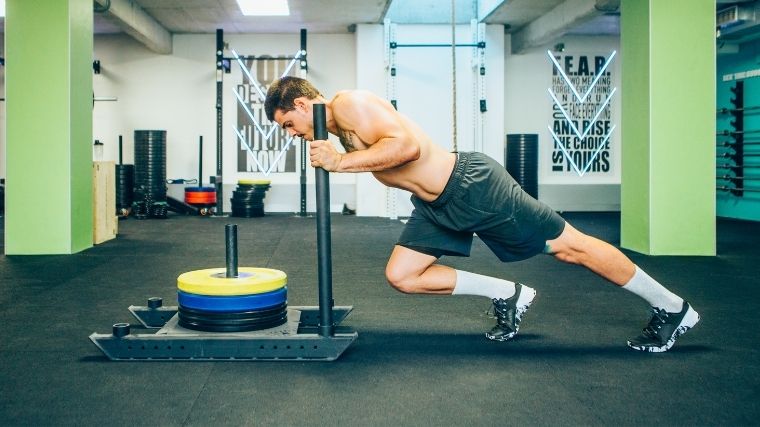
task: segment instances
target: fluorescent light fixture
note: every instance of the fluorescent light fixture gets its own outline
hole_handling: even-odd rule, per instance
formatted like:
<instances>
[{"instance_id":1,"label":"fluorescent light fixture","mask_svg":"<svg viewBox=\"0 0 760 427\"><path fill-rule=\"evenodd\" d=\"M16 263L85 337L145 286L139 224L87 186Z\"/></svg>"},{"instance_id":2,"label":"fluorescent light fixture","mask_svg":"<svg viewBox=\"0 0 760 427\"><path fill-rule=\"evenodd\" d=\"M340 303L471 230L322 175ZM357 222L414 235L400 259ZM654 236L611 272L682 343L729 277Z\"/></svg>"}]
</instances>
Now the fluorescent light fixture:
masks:
<instances>
[{"instance_id":1,"label":"fluorescent light fixture","mask_svg":"<svg viewBox=\"0 0 760 427\"><path fill-rule=\"evenodd\" d=\"M290 15L289 8L287 0L236 0L243 14L247 16L286 16Z\"/></svg>"}]
</instances>

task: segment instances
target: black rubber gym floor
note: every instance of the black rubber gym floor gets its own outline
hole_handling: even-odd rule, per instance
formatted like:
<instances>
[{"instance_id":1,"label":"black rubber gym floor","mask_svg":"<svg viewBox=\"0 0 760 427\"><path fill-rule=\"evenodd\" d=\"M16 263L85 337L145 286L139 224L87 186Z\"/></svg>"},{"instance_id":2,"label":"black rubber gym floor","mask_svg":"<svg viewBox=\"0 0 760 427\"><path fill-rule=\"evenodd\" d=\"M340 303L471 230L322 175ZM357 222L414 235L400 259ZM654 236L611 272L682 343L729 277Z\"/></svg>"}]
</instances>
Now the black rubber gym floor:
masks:
<instances>
[{"instance_id":1,"label":"black rubber gym floor","mask_svg":"<svg viewBox=\"0 0 760 427\"><path fill-rule=\"evenodd\" d=\"M653 257L627 252L637 264L694 305L704 319L666 354L642 354L626 348L626 339L638 334L648 319L647 304L584 270L543 255L515 264L502 264L477 240L471 258L444 258L443 262L455 267L524 282L538 289L538 298L525 317L517 339L504 343L488 342L482 334L493 325L486 298L414 296L397 293L384 283L384 263L404 224L386 219L332 216L334 298L337 305L354 305L354 311L344 323L359 331L359 339L336 362L111 362L87 338L93 332L108 333L115 322L135 322L126 307L146 304L147 297L163 296L165 305L176 305L176 277L185 271L224 266L224 224L239 224L240 265L276 268L288 273L289 305L317 305L316 220L274 214L260 219L175 217L164 220L120 220L118 238L71 256L0 256L0 425L155 426L280 425L403 426L432 425L760 425L760 309L760 223L718 220L718 257ZM618 245L619 213L573 213L564 216L578 228Z\"/></svg>"}]
</instances>

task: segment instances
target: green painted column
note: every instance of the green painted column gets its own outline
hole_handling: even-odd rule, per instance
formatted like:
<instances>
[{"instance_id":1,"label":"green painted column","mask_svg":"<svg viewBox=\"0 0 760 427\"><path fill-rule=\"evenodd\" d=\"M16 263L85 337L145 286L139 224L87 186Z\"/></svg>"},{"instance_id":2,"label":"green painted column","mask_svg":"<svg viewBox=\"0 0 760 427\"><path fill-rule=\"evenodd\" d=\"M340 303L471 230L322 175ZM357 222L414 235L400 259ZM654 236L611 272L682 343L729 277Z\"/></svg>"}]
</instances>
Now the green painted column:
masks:
<instances>
[{"instance_id":1,"label":"green painted column","mask_svg":"<svg viewBox=\"0 0 760 427\"><path fill-rule=\"evenodd\" d=\"M715 141L716 103L715 0L623 0L621 4L622 121L621 246L651 255L716 255Z\"/></svg>"},{"instance_id":2,"label":"green painted column","mask_svg":"<svg viewBox=\"0 0 760 427\"><path fill-rule=\"evenodd\" d=\"M93 42L93 0L6 0L5 36L6 138L6 185L5 254L68 254L92 247L92 64Z\"/></svg>"}]
</instances>

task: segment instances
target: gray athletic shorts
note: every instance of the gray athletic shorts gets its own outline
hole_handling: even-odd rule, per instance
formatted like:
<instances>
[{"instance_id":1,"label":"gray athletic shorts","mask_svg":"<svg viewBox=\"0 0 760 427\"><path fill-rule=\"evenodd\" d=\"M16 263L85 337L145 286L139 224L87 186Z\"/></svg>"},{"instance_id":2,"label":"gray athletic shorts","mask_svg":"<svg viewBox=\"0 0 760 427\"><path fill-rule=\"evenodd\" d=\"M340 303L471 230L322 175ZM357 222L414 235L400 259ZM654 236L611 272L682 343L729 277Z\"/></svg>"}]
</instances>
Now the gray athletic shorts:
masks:
<instances>
[{"instance_id":1,"label":"gray athletic shorts","mask_svg":"<svg viewBox=\"0 0 760 427\"><path fill-rule=\"evenodd\" d=\"M444 255L469 256L474 232L479 236L501 261L505 262L522 260L543 252L547 240L555 239L562 233L566 221L549 207L525 193L519 185L507 172L505 168L486 155L478 152L457 153L457 163L441 195L434 202L425 202L415 196L411 197L414 209L399 239L397 244L419 252L438 257Z\"/></svg>"}]
</instances>

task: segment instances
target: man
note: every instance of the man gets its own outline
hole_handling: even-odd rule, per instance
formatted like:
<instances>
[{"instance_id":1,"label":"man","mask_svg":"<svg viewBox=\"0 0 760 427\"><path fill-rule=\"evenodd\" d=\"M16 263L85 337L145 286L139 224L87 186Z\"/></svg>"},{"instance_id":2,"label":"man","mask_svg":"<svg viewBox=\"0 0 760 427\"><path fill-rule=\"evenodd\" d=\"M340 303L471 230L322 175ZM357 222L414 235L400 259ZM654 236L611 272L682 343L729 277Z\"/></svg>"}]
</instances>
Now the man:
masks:
<instances>
[{"instance_id":1,"label":"man","mask_svg":"<svg viewBox=\"0 0 760 427\"><path fill-rule=\"evenodd\" d=\"M435 263L441 255L469 256L473 234L477 234L503 262L522 260L543 252L565 262L583 265L607 280L644 298L652 307L652 317L641 335L628 341L628 346L637 350L653 352L668 351L679 336L699 322L699 315L688 303L665 288L632 263L623 253L608 243L579 232L547 206L529 196L497 162L481 153L451 153L434 144L419 126L395 110L390 103L366 91L342 91L328 101L305 79L285 77L270 85L265 103L266 114L290 134L310 140L310 165L334 172L371 172L382 184L410 191L414 210L391 255L386 268L386 277L391 286L404 293L479 295L492 299L497 323L486 335L490 340L503 341L511 339L518 331L522 316L531 304L536 294L535 290L523 284L458 270ZM325 103L328 132L338 136L346 152L341 154L329 141L314 141L313 103Z\"/></svg>"}]
</instances>

